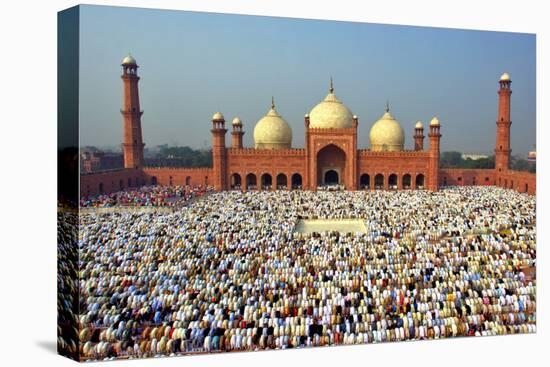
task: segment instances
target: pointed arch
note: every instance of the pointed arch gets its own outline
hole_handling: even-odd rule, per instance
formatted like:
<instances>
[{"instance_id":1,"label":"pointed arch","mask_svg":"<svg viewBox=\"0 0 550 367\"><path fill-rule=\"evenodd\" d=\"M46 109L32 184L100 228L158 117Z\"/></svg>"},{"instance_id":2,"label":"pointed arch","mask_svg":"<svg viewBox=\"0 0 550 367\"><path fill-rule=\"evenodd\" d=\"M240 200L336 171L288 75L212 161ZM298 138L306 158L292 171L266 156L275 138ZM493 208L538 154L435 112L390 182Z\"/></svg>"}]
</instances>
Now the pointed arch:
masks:
<instances>
[{"instance_id":1,"label":"pointed arch","mask_svg":"<svg viewBox=\"0 0 550 367\"><path fill-rule=\"evenodd\" d=\"M270 174L266 173L265 173L261 175L261 188L264 189L268 190L272 188L272 177Z\"/></svg>"},{"instance_id":2,"label":"pointed arch","mask_svg":"<svg viewBox=\"0 0 550 367\"><path fill-rule=\"evenodd\" d=\"M379 173L380 174L376 174L374 181L375 187L375 189L383 189L384 187L384 175Z\"/></svg>"},{"instance_id":3,"label":"pointed arch","mask_svg":"<svg viewBox=\"0 0 550 367\"><path fill-rule=\"evenodd\" d=\"M391 189L397 189L398 181L398 179L397 174L393 173L392 175L391 173L388 179L388 187Z\"/></svg>"},{"instance_id":4,"label":"pointed arch","mask_svg":"<svg viewBox=\"0 0 550 367\"><path fill-rule=\"evenodd\" d=\"M360 188L364 189L368 189L370 186L370 175L366 173L365 173L360 176L360 180L359 185L360 183Z\"/></svg>"},{"instance_id":5,"label":"pointed arch","mask_svg":"<svg viewBox=\"0 0 550 367\"><path fill-rule=\"evenodd\" d=\"M423 189L425 185L425 178L424 174L418 174L416 177L415 182L416 188L419 189Z\"/></svg>"},{"instance_id":6,"label":"pointed arch","mask_svg":"<svg viewBox=\"0 0 550 367\"><path fill-rule=\"evenodd\" d=\"M236 173L234 173L231 175L230 184L232 189L241 189L242 181L241 183L241 178L240 174Z\"/></svg>"},{"instance_id":7,"label":"pointed arch","mask_svg":"<svg viewBox=\"0 0 550 367\"><path fill-rule=\"evenodd\" d=\"M287 187L287 177L285 174L281 173L276 176L276 183L277 189L286 189Z\"/></svg>"},{"instance_id":8,"label":"pointed arch","mask_svg":"<svg viewBox=\"0 0 550 367\"><path fill-rule=\"evenodd\" d=\"M246 189L248 190L252 190L257 189L257 179L255 174L251 173L249 173L246 177Z\"/></svg>"},{"instance_id":9,"label":"pointed arch","mask_svg":"<svg viewBox=\"0 0 550 367\"><path fill-rule=\"evenodd\" d=\"M291 177L291 185L292 189L302 189L302 176L298 173L294 173Z\"/></svg>"},{"instance_id":10,"label":"pointed arch","mask_svg":"<svg viewBox=\"0 0 550 367\"><path fill-rule=\"evenodd\" d=\"M403 189L409 189L411 188L412 178L411 180L411 175L407 173L408 174L403 175L402 180L402 185ZM443 179L446 180L446 178Z\"/></svg>"}]
</instances>

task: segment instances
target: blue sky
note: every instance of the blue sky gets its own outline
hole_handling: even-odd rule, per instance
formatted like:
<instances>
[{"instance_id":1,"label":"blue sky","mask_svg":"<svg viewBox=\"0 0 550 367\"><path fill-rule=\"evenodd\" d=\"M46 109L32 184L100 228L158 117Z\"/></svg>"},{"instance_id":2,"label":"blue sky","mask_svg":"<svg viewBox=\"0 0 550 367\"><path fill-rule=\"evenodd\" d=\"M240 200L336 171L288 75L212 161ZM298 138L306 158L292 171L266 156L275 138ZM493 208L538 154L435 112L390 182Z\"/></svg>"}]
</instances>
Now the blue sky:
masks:
<instances>
[{"instance_id":1,"label":"blue sky","mask_svg":"<svg viewBox=\"0 0 550 367\"><path fill-rule=\"evenodd\" d=\"M442 126L442 151L455 150L470 152L493 152L495 139L498 78L505 70L512 76L512 153L525 155L535 144L536 35L525 34L342 22L99 6L81 6L80 87L81 145L118 146L122 138L122 119L119 111L122 101L121 60L130 51L139 64L143 135L147 147L163 144L187 145L195 148L210 147L211 114L220 110L228 122L236 115L243 120L245 131L244 144L251 147L254 124L269 110L272 94L279 112L293 128L293 147L304 147L303 117L327 94L330 75L334 78L335 93L359 118L359 147L368 147L369 128L384 113L386 99L406 133L405 147L411 149L414 124L418 119L426 123L435 115L440 119Z\"/></svg>"}]
</instances>

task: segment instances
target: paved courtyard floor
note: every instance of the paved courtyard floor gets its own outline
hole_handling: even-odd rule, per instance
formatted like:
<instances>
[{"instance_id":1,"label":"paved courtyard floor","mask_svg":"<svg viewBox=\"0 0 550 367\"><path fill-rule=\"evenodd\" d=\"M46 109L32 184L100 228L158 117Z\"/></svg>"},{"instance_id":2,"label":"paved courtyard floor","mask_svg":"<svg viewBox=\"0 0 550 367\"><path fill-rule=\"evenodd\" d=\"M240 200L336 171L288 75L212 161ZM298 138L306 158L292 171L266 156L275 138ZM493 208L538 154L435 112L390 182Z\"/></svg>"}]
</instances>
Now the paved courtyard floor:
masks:
<instances>
[{"instance_id":1,"label":"paved courtyard floor","mask_svg":"<svg viewBox=\"0 0 550 367\"><path fill-rule=\"evenodd\" d=\"M304 233L331 231L335 231L345 233L365 233L367 230L364 221L361 219L303 219L299 220L295 228L295 232Z\"/></svg>"}]
</instances>

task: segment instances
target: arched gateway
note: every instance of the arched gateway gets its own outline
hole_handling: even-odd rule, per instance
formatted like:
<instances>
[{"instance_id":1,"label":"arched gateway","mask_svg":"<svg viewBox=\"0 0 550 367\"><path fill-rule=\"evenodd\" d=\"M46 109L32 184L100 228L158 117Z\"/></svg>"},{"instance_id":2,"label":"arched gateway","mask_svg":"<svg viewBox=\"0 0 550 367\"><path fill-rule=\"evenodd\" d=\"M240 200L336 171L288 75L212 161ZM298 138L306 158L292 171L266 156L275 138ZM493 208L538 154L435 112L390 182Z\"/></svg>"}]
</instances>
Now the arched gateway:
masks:
<instances>
[{"instance_id":1,"label":"arched gateway","mask_svg":"<svg viewBox=\"0 0 550 367\"><path fill-rule=\"evenodd\" d=\"M333 144L329 144L320 150L317 154L317 185L320 186L344 184L346 175L346 154L342 149Z\"/></svg>"}]
</instances>

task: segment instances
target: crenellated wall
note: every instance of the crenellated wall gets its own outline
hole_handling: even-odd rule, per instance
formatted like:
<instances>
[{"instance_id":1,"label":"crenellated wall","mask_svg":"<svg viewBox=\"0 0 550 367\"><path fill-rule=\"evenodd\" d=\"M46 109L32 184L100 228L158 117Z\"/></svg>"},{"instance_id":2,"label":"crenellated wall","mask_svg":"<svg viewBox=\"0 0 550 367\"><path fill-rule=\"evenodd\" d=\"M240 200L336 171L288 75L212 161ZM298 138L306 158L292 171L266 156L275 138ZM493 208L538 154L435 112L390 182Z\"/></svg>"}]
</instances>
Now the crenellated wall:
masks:
<instances>
[{"instance_id":1,"label":"crenellated wall","mask_svg":"<svg viewBox=\"0 0 550 367\"><path fill-rule=\"evenodd\" d=\"M528 194L535 195L536 193L536 175L537 174L523 171L506 170L498 174L496 178L496 186L513 189L519 192L527 192Z\"/></svg>"},{"instance_id":2,"label":"crenellated wall","mask_svg":"<svg viewBox=\"0 0 550 367\"><path fill-rule=\"evenodd\" d=\"M368 186L372 189L380 185L376 181L376 175L382 175L383 187L387 189L396 185L398 189L407 188L416 189L414 188L426 187L429 173L429 151L402 151L388 152L364 150L358 150L358 173L359 187L364 186L368 175ZM390 183L390 175L392 180Z\"/></svg>"},{"instance_id":3,"label":"crenellated wall","mask_svg":"<svg viewBox=\"0 0 550 367\"><path fill-rule=\"evenodd\" d=\"M154 167L146 167L143 171L146 182L149 186L150 184L167 185L178 185L182 186L187 185L192 186L196 186L200 185L204 186L213 184L215 176L212 168L181 168L173 167L175 168L161 167L156 168Z\"/></svg>"},{"instance_id":4,"label":"crenellated wall","mask_svg":"<svg viewBox=\"0 0 550 367\"><path fill-rule=\"evenodd\" d=\"M279 175L279 184L290 187L293 175L300 175L300 182L304 179L306 171L305 168L305 149L267 149L245 148L240 149L230 148L227 151L227 181L230 189L239 186L243 189L250 185L256 188L261 188L262 180L262 176L267 175L271 176L271 184L272 188L276 188L277 184L277 178ZM266 176L263 178L268 181L269 177ZM238 183L240 176L241 184ZM256 182L254 185L254 177Z\"/></svg>"},{"instance_id":5,"label":"crenellated wall","mask_svg":"<svg viewBox=\"0 0 550 367\"><path fill-rule=\"evenodd\" d=\"M536 194L536 174L522 171L518 171L508 170L497 174L496 169L441 169L439 174L441 186L460 186L483 185L492 185L505 188L513 189L519 192L526 192L532 195Z\"/></svg>"},{"instance_id":6,"label":"crenellated wall","mask_svg":"<svg viewBox=\"0 0 550 367\"><path fill-rule=\"evenodd\" d=\"M459 186L482 185L495 185L495 169L472 169L450 168L445 168L439 170L439 181L441 186Z\"/></svg>"},{"instance_id":7,"label":"crenellated wall","mask_svg":"<svg viewBox=\"0 0 550 367\"><path fill-rule=\"evenodd\" d=\"M123 169L111 170L94 173L80 175L80 195L96 195L102 193L109 193L114 192L132 187L138 187L147 184L143 171L138 168L125 168Z\"/></svg>"},{"instance_id":8,"label":"crenellated wall","mask_svg":"<svg viewBox=\"0 0 550 367\"><path fill-rule=\"evenodd\" d=\"M81 195L95 195L101 193L109 193L132 187L155 184L164 185L211 185L215 174L211 168L189 168L147 167L142 170L136 169L120 169L80 175ZM262 177L265 173L271 176L273 188L282 183L282 175L285 179L287 188L291 185L293 175L302 182L306 174L304 158L305 149L273 150L257 150L253 148L228 149L228 164L227 181L231 186L235 183L231 176L238 174L241 178L241 188L246 189L246 177L251 174L255 176L257 189L261 187ZM366 183L370 189L374 189L376 175L383 175L382 188L390 189L390 176L395 174L397 189L409 188L416 189L423 180L425 187L428 174L427 152L406 151L396 152L374 152L367 150L358 150L358 187L362 188ZM536 195L536 174L527 172L508 170L497 176L494 169L472 169L444 168L439 171L439 181L441 186L459 186L492 185Z\"/></svg>"}]
</instances>

